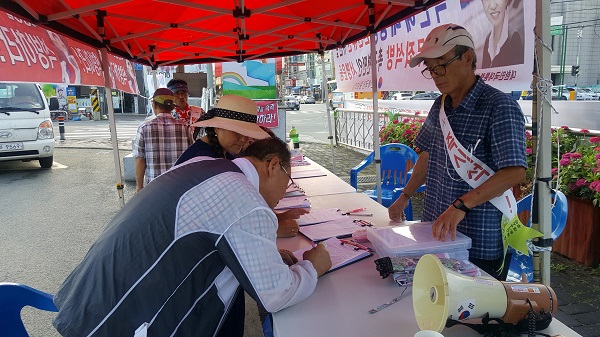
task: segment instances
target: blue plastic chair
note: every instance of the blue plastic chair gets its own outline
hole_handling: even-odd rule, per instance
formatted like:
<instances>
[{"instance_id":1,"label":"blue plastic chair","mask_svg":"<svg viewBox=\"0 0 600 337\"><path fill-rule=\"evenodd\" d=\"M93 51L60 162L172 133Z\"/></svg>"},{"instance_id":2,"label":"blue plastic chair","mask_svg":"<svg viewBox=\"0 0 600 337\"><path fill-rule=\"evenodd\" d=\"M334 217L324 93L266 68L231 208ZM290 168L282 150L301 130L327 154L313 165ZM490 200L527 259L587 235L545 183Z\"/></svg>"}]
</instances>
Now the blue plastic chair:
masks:
<instances>
[{"instance_id":1,"label":"blue plastic chair","mask_svg":"<svg viewBox=\"0 0 600 337\"><path fill-rule=\"evenodd\" d=\"M523 255L519 255L511 248L513 254L509 268L507 279L508 281L517 282L534 282L532 256ZM561 235L565 227L568 214L568 206L566 196L559 190L552 194L555 199L555 204L552 210L552 239L555 240ZM517 202L517 213L528 212L526 213L528 221L525 225L529 227L531 226L530 217L532 194L529 194ZM524 273L526 277L526 281L521 278Z\"/></svg>"},{"instance_id":2,"label":"blue plastic chair","mask_svg":"<svg viewBox=\"0 0 600 337\"><path fill-rule=\"evenodd\" d=\"M413 149L403 144L395 143L380 146L381 169L380 167L381 177L382 205L388 207L398 198L407 181L410 179L411 171L417 160L418 156ZM359 164L350 170L350 184L356 189L358 186L358 173L374 161L375 152L372 152ZM377 200L376 190L368 190L363 192L368 195L372 200ZM410 202L405 212L408 220L412 220L412 205ZM425 187L421 186L417 192L423 191Z\"/></svg>"},{"instance_id":3,"label":"blue plastic chair","mask_svg":"<svg viewBox=\"0 0 600 337\"><path fill-rule=\"evenodd\" d=\"M53 302L53 295L40 291L22 284L10 283L0 283L0 331L3 336L20 337L27 337L29 336L23 324L20 313L23 307L28 306L34 307L38 309L54 312L59 312Z\"/></svg>"}]
</instances>

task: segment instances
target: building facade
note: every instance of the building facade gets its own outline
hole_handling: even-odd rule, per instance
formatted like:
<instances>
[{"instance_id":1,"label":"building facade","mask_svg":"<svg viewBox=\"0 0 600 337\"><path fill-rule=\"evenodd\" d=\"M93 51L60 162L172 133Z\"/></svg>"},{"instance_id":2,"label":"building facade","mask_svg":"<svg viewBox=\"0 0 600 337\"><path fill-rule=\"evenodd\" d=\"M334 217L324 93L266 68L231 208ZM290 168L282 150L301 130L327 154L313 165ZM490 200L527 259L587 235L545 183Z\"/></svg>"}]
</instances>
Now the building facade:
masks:
<instances>
[{"instance_id":1,"label":"building facade","mask_svg":"<svg viewBox=\"0 0 600 337\"><path fill-rule=\"evenodd\" d=\"M600 85L600 0L552 0L551 7L552 27L552 34L551 46L553 50L552 57L552 80L555 85L562 84L569 86L591 86ZM561 66L564 71L564 80L561 84ZM573 66L580 66L574 70Z\"/></svg>"}]
</instances>

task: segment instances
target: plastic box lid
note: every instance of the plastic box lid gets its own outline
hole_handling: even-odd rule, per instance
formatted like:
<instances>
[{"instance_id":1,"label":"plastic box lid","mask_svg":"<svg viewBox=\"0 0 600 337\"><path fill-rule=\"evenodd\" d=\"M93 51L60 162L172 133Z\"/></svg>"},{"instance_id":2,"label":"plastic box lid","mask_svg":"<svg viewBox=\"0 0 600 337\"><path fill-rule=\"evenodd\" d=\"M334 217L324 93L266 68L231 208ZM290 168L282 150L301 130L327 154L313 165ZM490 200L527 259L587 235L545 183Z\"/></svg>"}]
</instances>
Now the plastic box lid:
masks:
<instances>
[{"instance_id":1,"label":"plastic box lid","mask_svg":"<svg viewBox=\"0 0 600 337\"><path fill-rule=\"evenodd\" d=\"M432 237L432 231L431 222L416 222L408 225L394 227L374 228L367 229L367 237L374 247L377 252L382 256L416 256L431 253L447 253L457 251L471 249L471 239L458 231L456 235L456 240L452 241L449 236L445 242L438 241Z\"/></svg>"}]
</instances>

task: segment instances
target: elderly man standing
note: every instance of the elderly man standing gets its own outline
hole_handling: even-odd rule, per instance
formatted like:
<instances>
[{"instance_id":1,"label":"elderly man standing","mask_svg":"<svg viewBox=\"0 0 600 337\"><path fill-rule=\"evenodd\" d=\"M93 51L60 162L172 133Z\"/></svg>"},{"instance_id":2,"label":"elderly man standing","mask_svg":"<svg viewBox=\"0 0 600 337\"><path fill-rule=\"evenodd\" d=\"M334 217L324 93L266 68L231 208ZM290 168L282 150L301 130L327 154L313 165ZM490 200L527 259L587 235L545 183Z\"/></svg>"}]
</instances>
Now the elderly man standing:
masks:
<instances>
[{"instance_id":1,"label":"elderly man standing","mask_svg":"<svg viewBox=\"0 0 600 337\"><path fill-rule=\"evenodd\" d=\"M499 279L505 279L509 263L504 263L504 269L500 269L504 260L503 242L501 224L504 204L498 209L496 198L506 192L525 178L526 163L524 118L519 105L506 94L484 83L482 79L475 75L476 58L472 36L461 25L447 24L431 30L418 54L409 61L412 68L424 62L423 76L434 81L435 85L443 95L435 101L414 144L424 151L419 157L410 180L401 195L389 209L390 219L397 221L405 219L403 212L411 196L424 182L427 186L424 203L423 221L433 221L433 237L445 242L448 233L453 240L457 230L471 238L470 260L491 275ZM489 179L481 179L487 173Z\"/></svg>"},{"instance_id":2,"label":"elderly man standing","mask_svg":"<svg viewBox=\"0 0 600 337\"><path fill-rule=\"evenodd\" d=\"M140 191L144 186L161 174L170 169L177 159L192 143L186 124L182 121L176 120L172 117L171 112L174 106L174 99L173 92L166 88L158 88L155 92L152 98L152 107L155 114L156 118L143 122L138 128L136 136L133 144L133 156L135 160L136 191Z\"/></svg>"},{"instance_id":3,"label":"elderly man standing","mask_svg":"<svg viewBox=\"0 0 600 337\"><path fill-rule=\"evenodd\" d=\"M174 108L175 117L184 121L189 128L190 133L192 136L195 128L191 124L195 123L206 112L201 107L190 105L188 104L189 92L187 81L180 79L172 79L167 84L167 88L173 92L175 96L175 110Z\"/></svg>"}]
</instances>

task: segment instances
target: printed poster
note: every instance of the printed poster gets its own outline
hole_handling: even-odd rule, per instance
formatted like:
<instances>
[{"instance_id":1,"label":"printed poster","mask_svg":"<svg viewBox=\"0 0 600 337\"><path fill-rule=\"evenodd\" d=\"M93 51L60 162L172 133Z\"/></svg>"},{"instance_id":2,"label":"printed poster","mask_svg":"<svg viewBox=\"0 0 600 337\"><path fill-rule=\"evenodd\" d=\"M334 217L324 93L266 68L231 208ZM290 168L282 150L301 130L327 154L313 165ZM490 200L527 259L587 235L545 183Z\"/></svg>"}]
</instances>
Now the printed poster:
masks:
<instances>
[{"instance_id":1,"label":"printed poster","mask_svg":"<svg viewBox=\"0 0 600 337\"><path fill-rule=\"evenodd\" d=\"M223 95L232 94L254 99L276 99L276 84L275 80L276 74L276 70L275 59L271 59L251 60L243 61L242 63L232 62L222 63L222 81Z\"/></svg>"},{"instance_id":2,"label":"printed poster","mask_svg":"<svg viewBox=\"0 0 600 337\"><path fill-rule=\"evenodd\" d=\"M257 125L272 128L278 127L278 123L279 119L278 114L278 106L277 101L256 101L257 107Z\"/></svg>"},{"instance_id":3,"label":"printed poster","mask_svg":"<svg viewBox=\"0 0 600 337\"><path fill-rule=\"evenodd\" d=\"M432 80L425 79L421 73L425 66L410 68L408 64L411 58L419 52L428 33L437 26L448 23L460 24L473 35L477 60L477 73L489 84L505 92L516 90L528 90L532 80L534 42L535 1L515 0L490 1L486 0L448 0L414 16L398 22L378 32L376 36L377 87L378 91L404 90L437 90ZM335 59L335 67L338 90L343 92L364 91L371 91L370 41L368 37L337 49L333 52Z\"/></svg>"}]
</instances>

